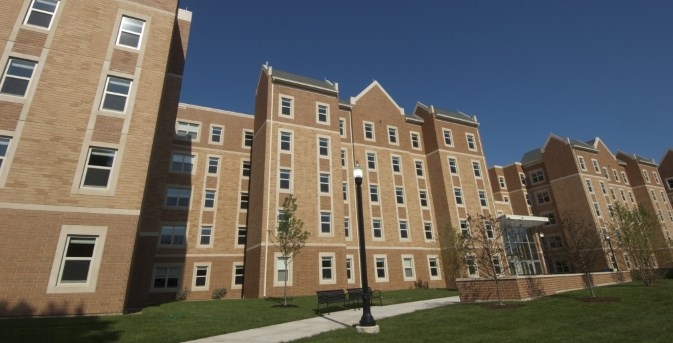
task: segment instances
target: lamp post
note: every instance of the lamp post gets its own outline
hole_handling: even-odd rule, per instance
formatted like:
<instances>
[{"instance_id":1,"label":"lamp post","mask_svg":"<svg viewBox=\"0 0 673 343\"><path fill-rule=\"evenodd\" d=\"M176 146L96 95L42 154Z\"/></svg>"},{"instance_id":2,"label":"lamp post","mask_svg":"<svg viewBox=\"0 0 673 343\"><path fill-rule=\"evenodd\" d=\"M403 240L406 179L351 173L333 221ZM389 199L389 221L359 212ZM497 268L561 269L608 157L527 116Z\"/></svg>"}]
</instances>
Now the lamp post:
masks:
<instances>
[{"instance_id":1,"label":"lamp post","mask_svg":"<svg viewBox=\"0 0 673 343\"><path fill-rule=\"evenodd\" d=\"M605 237L605 239L607 242L611 252L611 256L610 263L611 264L613 268L611 269L617 269L615 270L619 271L619 267L616 260L616 256L614 253L614 251L611 242L611 237L606 232Z\"/></svg>"},{"instance_id":2,"label":"lamp post","mask_svg":"<svg viewBox=\"0 0 673 343\"><path fill-rule=\"evenodd\" d=\"M362 184L363 172L357 161L353 172L356 185L357 211L358 219L359 256L360 260L360 270L362 286L363 314L360 320L359 324L356 328L358 332L365 333L379 333L379 328L371 313L370 303L371 301L371 295L369 291L366 262L366 252L364 228L363 208L362 199Z\"/></svg>"}]
</instances>

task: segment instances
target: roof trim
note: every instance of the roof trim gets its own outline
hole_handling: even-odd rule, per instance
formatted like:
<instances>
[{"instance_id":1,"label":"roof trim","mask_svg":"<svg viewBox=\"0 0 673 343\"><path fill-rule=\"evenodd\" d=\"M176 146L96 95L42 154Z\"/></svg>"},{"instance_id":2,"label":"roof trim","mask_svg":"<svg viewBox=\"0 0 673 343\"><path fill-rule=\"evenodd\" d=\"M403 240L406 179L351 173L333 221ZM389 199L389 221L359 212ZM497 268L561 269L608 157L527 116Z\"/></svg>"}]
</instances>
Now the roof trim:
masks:
<instances>
[{"instance_id":1,"label":"roof trim","mask_svg":"<svg viewBox=\"0 0 673 343\"><path fill-rule=\"evenodd\" d=\"M404 116L404 109L398 105L395 101L389 94L380 84L378 81L374 80L373 82L357 95L355 97L351 97L350 100L351 104L356 104L359 99L360 99L367 93L375 87L378 87L395 107L398 109L400 114Z\"/></svg>"}]
</instances>

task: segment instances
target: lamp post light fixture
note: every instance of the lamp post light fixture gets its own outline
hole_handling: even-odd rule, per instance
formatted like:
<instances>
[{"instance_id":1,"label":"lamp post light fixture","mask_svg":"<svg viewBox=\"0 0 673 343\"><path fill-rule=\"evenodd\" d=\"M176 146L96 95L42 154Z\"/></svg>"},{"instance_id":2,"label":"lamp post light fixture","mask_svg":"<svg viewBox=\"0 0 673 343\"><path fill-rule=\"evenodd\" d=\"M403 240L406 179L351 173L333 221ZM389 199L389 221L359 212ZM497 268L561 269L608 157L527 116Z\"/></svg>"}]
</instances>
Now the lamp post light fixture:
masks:
<instances>
[{"instance_id":1,"label":"lamp post light fixture","mask_svg":"<svg viewBox=\"0 0 673 343\"><path fill-rule=\"evenodd\" d=\"M363 172L357 161L353 172L355 180L356 186L357 209L358 221L359 256L360 262L360 269L362 288L362 292L363 314L356 329L360 333L379 333L379 328L371 313L371 294L369 290L367 274L365 237L364 230L363 205L362 202L362 184Z\"/></svg>"}]
</instances>

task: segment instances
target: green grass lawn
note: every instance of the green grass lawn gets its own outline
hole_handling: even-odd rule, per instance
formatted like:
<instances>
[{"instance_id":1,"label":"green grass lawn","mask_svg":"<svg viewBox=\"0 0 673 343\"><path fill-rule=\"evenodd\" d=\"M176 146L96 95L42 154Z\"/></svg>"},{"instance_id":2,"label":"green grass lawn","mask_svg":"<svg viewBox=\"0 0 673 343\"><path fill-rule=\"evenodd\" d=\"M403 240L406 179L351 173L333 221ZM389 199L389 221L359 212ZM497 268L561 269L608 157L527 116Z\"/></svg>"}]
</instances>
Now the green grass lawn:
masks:
<instances>
[{"instance_id":1,"label":"green grass lawn","mask_svg":"<svg viewBox=\"0 0 673 343\"><path fill-rule=\"evenodd\" d=\"M178 342L297 320L314 317L317 300L316 296L294 297L287 308L279 307L283 299L238 299L210 301L178 302L145 308L141 313L115 316L0 319L0 343L19 342L92 342L96 343L115 342ZM423 289L388 291L383 292L383 305L457 295L456 291ZM332 312L341 308L331 307Z\"/></svg>"},{"instance_id":2,"label":"green grass lawn","mask_svg":"<svg viewBox=\"0 0 673 343\"><path fill-rule=\"evenodd\" d=\"M587 290L556 295L525 303L521 307L496 309L479 304L461 304L426 310L378 321L381 332L376 335L359 334L350 328L331 332L297 342L483 342L627 342L673 342L673 280L658 280L654 287L647 288L636 282L597 289L599 297L619 297L621 302L583 302L576 298L588 296Z\"/></svg>"}]
</instances>

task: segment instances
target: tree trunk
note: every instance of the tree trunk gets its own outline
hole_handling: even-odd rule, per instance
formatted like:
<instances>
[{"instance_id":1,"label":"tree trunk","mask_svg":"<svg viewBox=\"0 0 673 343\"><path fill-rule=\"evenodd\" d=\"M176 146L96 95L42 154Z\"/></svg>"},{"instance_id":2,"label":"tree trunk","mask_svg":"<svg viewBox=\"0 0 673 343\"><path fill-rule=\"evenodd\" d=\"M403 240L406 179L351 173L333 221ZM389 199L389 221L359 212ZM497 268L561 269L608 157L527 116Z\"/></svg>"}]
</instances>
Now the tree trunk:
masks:
<instances>
[{"instance_id":1,"label":"tree trunk","mask_svg":"<svg viewBox=\"0 0 673 343\"><path fill-rule=\"evenodd\" d=\"M284 291L283 295L284 301L283 307L287 307L287 289L288 269L286 264L286 268L284 280Z\"/></svg>"},{"instance_id":2,"label":"tree trunk","mask_svg":"<svg viewBox=\"0 0 673 343\"><path fill-rule=\"evenodd\" d=\"M591 295L591 297L596 297L594 291L592 283L591 275L590 271L589 273L585 273L585 275L588 287L589 287Z\"/></svg>"}]
</instances>

